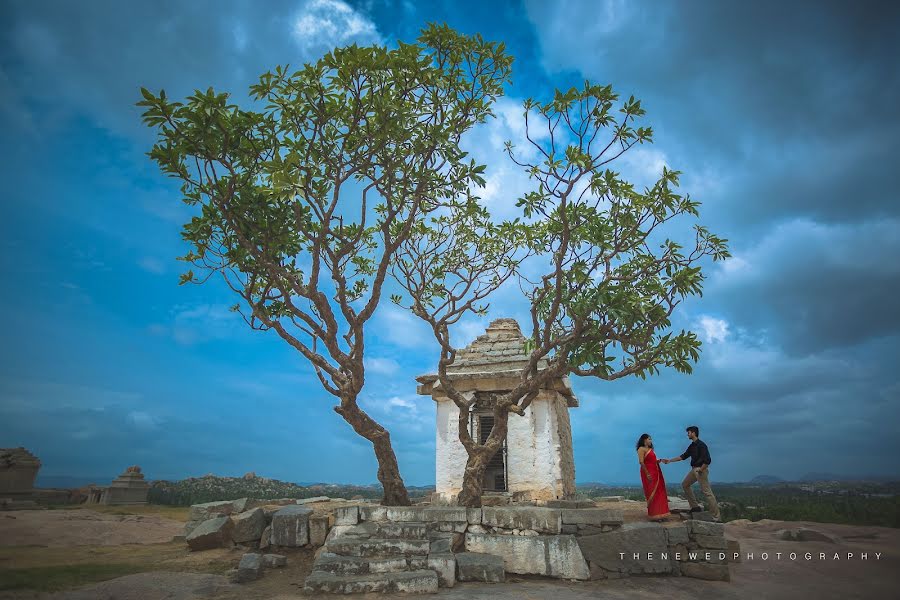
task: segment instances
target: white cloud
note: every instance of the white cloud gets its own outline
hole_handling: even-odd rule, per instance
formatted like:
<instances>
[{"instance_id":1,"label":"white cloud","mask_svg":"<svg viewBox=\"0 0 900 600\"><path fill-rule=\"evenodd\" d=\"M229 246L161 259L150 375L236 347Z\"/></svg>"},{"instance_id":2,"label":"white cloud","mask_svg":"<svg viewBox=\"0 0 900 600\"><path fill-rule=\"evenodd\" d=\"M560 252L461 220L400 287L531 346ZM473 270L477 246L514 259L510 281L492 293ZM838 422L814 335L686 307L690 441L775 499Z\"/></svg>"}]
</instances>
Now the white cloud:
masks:
<instances>
[{"instance_id":1,"label":"white cloud","mask_svg":"<svg viewBox=\"0 0 900 600\"><path fill-rule=\"evenodd\" d=\"M697 327L701 332L702 340L708 343L721 342L725 342L729 334L729 326L728 322L722 319L718 319L707 315L702 315L698 320Z\"/></svg>"},{"instance_id":2,"label":"white cloud","mask_svg":"<svg viewBox=\"0 0 900 600\"><path fill-rule=\"evenodd\" d=\"M162 421L162 419L149 413L142 411L132 411L128 413L127 418L130 423L141 429L155 429Z\"/></svg>"},{"instance_id":3,"label":"white cloud","mask_svg":"<svg viewBox=\"0 0 900 600\"><path fill-rule=\"evenodd\" d=\"M365 369L373 373L385 375L393 375L399 371L400 365L395 360L388 358L372 357L370 358L365 358L364 363Z\"/></svg>"},{"instance_id":4,"label":"white cloud","mask_svg":"<svg viewBox=\"0 0 900 600\"><path fill-rule=\"evenodd\" d=\"M380 43L381 38L374 23L341 0L313 0L306 5L293 21L292 34L299 45L308 53L327 51L333 47L356 42L362 44Z\"/></svg>"},{"instance_id":5,"label":"white cloud","mask_svg":"<svg viewBox=\"0 0 900 600\"><path fill-rule=\"evenodd\" d=\"M224 339L234 334L242 325L240 316L230 310L229 306L222 304L201 304L189 307L181 305L175 307L175 313L171 330L172 335L176 342L183 345L187 345L211 339Z\"/></svg>"},{"instance_id":6,"label":"white cloud","mask_svg":"<svg viewBox=\"0 0 900 600\"><path fill-rule=\"evenodd\" d=\"M166 269L162 261L153 257L146 256L139 259L138 264L142 269L150 273L158 275L164 273Z\"/></svg>"},{"instance_id":7,"label":"white cloud","mask_svg":"<svg viewBox=\"0 0 900 600\"><path fill-rule=\"evenodd\" d=\"M405 348L437 348L437 343L426 323L408 312L395 306L386 306L378 312L378 337L390 344Z\"/></svg>"}]
</instances>

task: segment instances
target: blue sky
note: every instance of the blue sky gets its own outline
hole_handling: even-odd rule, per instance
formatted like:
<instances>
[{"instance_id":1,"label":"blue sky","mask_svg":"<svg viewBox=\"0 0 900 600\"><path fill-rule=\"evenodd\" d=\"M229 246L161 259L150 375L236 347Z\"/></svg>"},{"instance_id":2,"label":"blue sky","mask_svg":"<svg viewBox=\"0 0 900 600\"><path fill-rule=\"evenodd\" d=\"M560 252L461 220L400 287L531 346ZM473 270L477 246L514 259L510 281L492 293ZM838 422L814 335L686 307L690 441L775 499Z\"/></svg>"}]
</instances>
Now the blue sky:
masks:
<instances>
[{"instance_id":1,"label":"blue sky","mask_svg":"<svg viewBox=\"0 0 900 600\"><path fill-rule=\"evenodd\" d=\"M497 118L470 136L466 146L489 167L484 199L496 214L507 217L530 182L500 152L504 140L522 137L520 101L591 80L642 99L657 142L627 155L619 170L641 183L666 166L683 170L682 187L702 202L703 222L730 241L734 259L710 267L704 297L684 306L675 325L695 328L704 341L702 360L691 377L670 373L644 381L572 381L582 406L572 411L578 481L638 483L632 444L645 431L653 434L659 454L673 456L685 448L684 426L697 423L713 454L713 478L725 482L767 473L789 478L811 471L900 475L892 454L882 442L900 436L900 310L900 206L895 179L900 151L900 73L895 66L897 11L889 3L805 2L426 2L313 0L259 4L248 2L10 2L0 6L0 114L3 178L0 267L6 284L0 302L4 340L0 358L0 447L25 445L43 460L42 474L109 478L138 463L150 479L254 472L287 481L375 482L372 448L338 416L307 363L273 334L250 331L227 307L235 301L222 285L178 286L181 224L190 217L174 182L163 178L145 155L154 139L135 106L141 85L179 98L211 85L243 102L255 77L277 64L310 62L337 44L413 41L426 22L435 21L505 43L515 59L512 85L497 106ZM434 483L434 406L415 394L414 376L434 370L437 352L424 327L386 301L368 328L369 373L361 404L391 431L404 477L412 485ZM488 319L463 322L456 339L471 340L493 318L524 314L512 289L497 296ZM669 467L669 479L681 478L683 463Z\"/></svg>"}]
</instances>

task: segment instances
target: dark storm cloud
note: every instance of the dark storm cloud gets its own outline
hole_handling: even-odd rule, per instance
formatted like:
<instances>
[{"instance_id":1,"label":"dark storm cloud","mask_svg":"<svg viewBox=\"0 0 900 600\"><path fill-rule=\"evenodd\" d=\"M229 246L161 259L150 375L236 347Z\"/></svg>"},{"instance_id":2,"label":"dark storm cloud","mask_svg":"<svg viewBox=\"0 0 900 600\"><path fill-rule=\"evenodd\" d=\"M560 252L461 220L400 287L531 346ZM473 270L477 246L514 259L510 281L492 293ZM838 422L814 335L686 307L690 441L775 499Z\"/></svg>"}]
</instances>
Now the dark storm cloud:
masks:
<instances>
[{"instance_id":1,"label":"dark storm cloud","mask_svg":"<svg viewBox=\"0 0 900 600\"><path fill-rule=\"evenodd\" d=\"M2 29L4 43L0 57L4 74L0 84L14 88L3 95L14 95L19 107L30 106L32 119L48 120L46 113L73 111L116 133L150 138L140 122L140 110L133 105L140 99L139 88L166 89L171 97L181 97L209 86L232 93L237 101L245 102L249 85L256 82L260 74L280 63L298 67L331 49L335 44L378 41L376 27L362 14L338 0L311 0L307 2L270 1L262 11L254 2L227 2L227 11L217 2L76 2L6 3Z\"/></svg>"},{"instance_id":2,"label":"dark storm cloud","mask_svg":"<svg viewBox=\"0 0 900 600\"><path fill-rule=\"evenodd\" d=\"M527 3L529 15L541 35L547 67L553 69L577 69L592 78L644 99L650 121L678 167L698 168L709 163L725 173L728 189L707 206L707 214L724 223L745 225L778 217L803 215L826 219L859 218L861 214L897 214L899 204L884 197L892 178L890 165L900 146L895 108L900 100L900 73L893 62L900 51L897 33L899 11L896 3L858 2L731 2L627 3L609 0L602 2ZM578 24L599 21L605 26L581 29Z\"/></svg>"}]
</instances>

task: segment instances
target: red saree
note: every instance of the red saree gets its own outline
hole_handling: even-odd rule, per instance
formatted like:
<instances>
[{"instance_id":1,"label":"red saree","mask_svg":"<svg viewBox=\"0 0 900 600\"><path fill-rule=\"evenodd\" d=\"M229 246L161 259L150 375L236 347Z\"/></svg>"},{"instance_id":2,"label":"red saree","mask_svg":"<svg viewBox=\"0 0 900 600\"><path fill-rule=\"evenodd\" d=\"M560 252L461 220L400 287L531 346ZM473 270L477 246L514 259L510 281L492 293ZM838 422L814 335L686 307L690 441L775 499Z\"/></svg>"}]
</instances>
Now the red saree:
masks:
<instances>
[{"instance_id":1,"label":"red saree","mask_svg":"<svg viewBox=\"0 0 900 600\"><path fill-rule=\"evenodd\" d=\"M670 514L664 477L656 456L654 450L650 449L646 454L644 458L644 463L653 481L649 480L644 468L640 469L641 478L643 489L647 503L647 508L648 516L655 519L664 517Z\"/></svg>"}]
</instances>

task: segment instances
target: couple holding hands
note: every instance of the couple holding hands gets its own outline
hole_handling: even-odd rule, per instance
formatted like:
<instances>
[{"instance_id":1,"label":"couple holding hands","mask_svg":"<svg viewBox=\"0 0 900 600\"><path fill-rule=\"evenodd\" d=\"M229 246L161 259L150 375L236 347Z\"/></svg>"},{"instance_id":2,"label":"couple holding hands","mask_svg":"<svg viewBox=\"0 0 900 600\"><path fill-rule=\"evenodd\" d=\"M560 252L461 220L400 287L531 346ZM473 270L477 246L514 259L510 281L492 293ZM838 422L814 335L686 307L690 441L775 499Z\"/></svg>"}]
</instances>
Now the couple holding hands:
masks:
<instances>
[{"instance_id":1,"label":"couple holding hands","mask_svg":"<svg viewBox=\"0 0 900 600\"><path fill-rule=\"evenodd\" d=\"M708 472L711 459L707 445L699 439L699 428L695 426L686 427L687 435L691 442L686 451L677 457L669 459L658 459L654 451L651 435L645 433L641 435L637 443L637 452L641 470L641 479L647 506L648 515L651 520L662 521L670 514L665 481L659 463L667 464L690 458L691 468L681 484L693 513L701 510L691 488L692 484L699 481L701 490L707 501L707 508L716 522L720 522L720 514L716 500L709 483Z\"/></svg>"}]
</instances>

